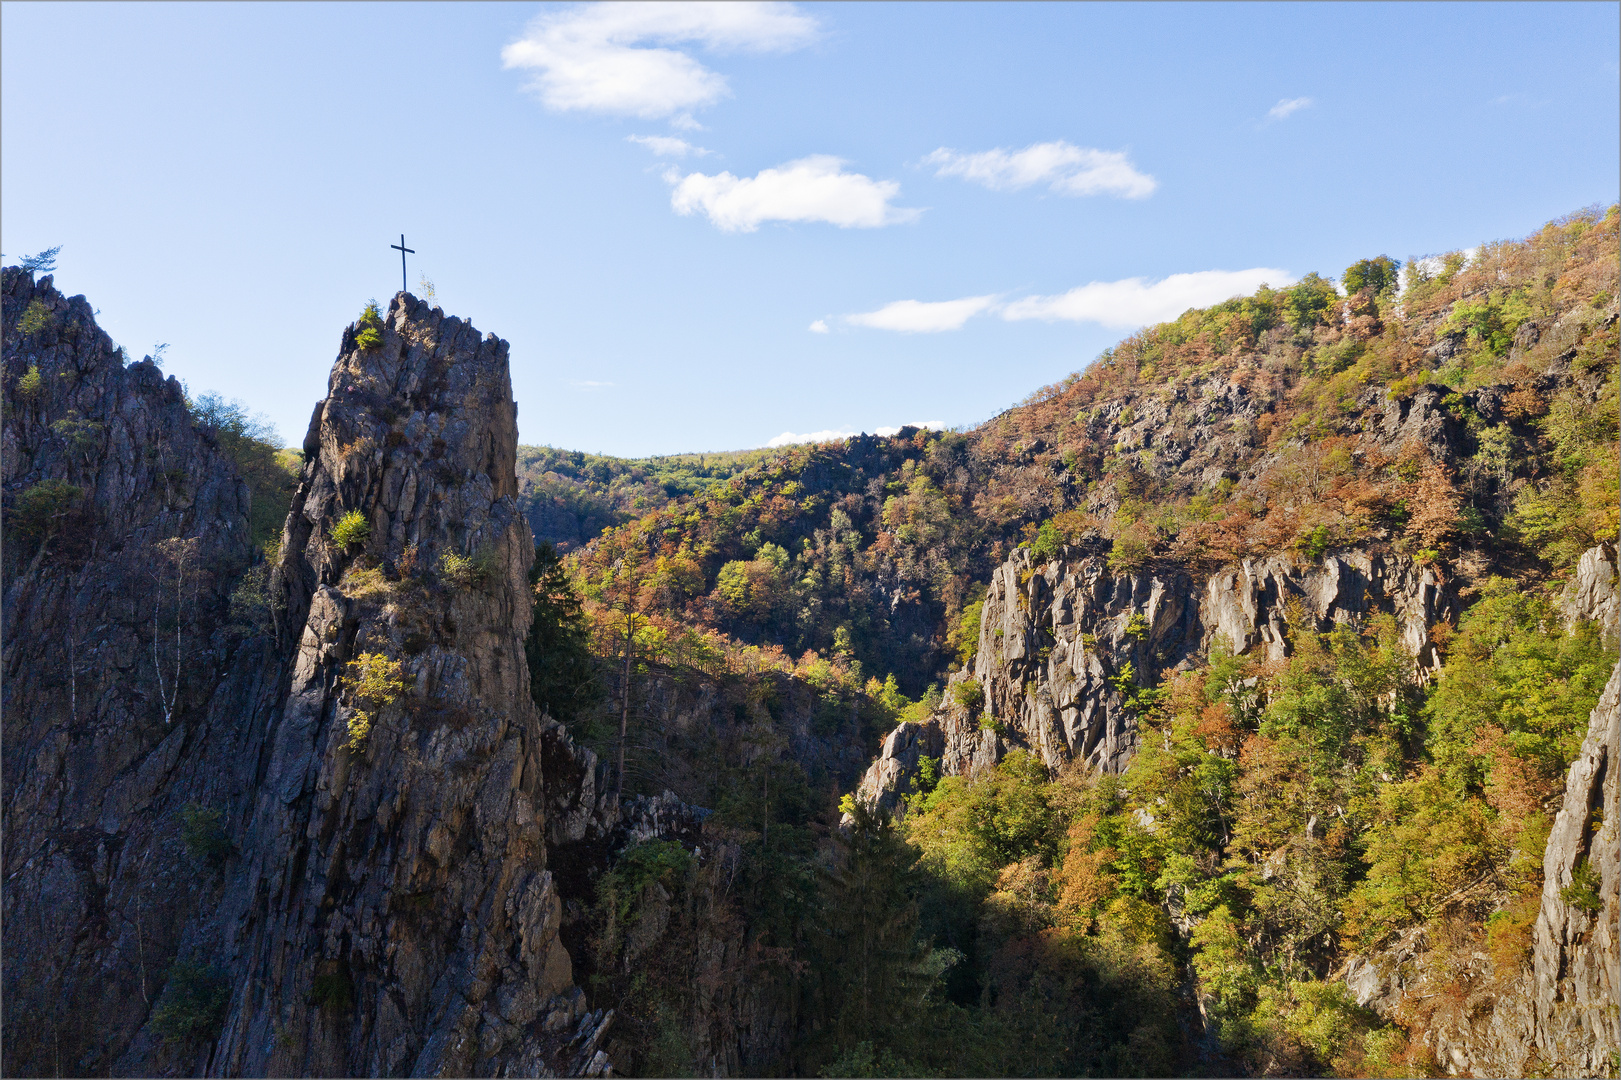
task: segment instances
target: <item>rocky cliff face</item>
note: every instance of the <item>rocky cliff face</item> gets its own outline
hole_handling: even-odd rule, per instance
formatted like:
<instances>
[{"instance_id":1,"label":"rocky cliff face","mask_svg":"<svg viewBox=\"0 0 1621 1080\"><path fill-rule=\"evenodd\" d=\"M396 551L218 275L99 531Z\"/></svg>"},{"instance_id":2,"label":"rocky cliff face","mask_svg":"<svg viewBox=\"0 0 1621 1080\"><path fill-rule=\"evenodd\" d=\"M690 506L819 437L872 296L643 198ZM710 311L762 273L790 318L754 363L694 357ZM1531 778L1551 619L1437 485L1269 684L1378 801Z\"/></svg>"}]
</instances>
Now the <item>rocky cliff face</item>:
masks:
<instances>
[{"instance_id":1,"label":"rocky cliff face","mask_svg":"<svg viewBox=\"0 0 1621 1080\"><path fill-rule=\"evenodd\" d=\"M179 384L150 361L129 364L98 326L84 297L64 298L51 281L8 267L0 281L4 315L4 430L0 443L5 505L4 678L4 943L6 978L5 1068L21 1074L105 1073L145 1022L179 947L182 926L210 903L219 883L214 872L198 873L182 845L182 811L189 806L228 812L251 766L241 752L267 718L270 698L262 691L278 667L269 644L230 625L230 585L248 563L248 490L207 432L192 425Z\"/></svg>"},{"instance_id":2,"label":"rocky cliff face","mask_svg":"<svg viewBox=\"0 0 1621 1080\"><path fill-rule=\"evenodd\" d=\"M890 734L862 781L858 795L893 810L911 786L919 754L939 758L942 775L979 773L1016 747L1028 749L1054 769L1076 761L1107 772L1122 772L1136 748L1137 730L1129 698L1136 688L1155 685L1162 672L1202 660L1219 637L1234 652L1262 651L1271 660L1285 656L1285 625L1302 620L1318 630L1383 613L1397 618L1404 642L1423 669L1436 663L1429 627L1455 616L1455 603L1432 571L1406 557L1349 551L1308 563L1285 556L1245 561L1201 580L1179 570L1117 575L1109 571L1102 552L1070 548L1059 558L1038 566L1022 548L995 570L986 595L977 652L972 665L950 677L944 706L923 725L903 725ZM980 709L957 699L976 683L984 700Z\"/></svg>"},{"instance_id":3,"label":"rocky cliff face","mask_svg":"<svg viewBox=\"0 0 1621 1080\"><path fill-rule=\"evenodd\" d=\"M224 895L215 925L233 968L253 975L234 997L210 1070L225 1073L398 1073L462 1075L569 1066L563 1053L583 1010L566 951L557 939L561 905L545 860L546 800L541 748L547 728L529 698L523 640L531 614L526 582L534 544L516 504L516 421L505 343L402 294L392 303L379 345L366 349L349 336L304 444L307 462L288 522L274 581L296 644L284 705L263 750L263 776L247 829L258 841ZM346 546L333 536L346 515L365 524ZM398 687L368 690L359 679L368 672ZM365 739L354 737L361 711L371 714Z\"/></svg>"},{"instance_id":4,"label":"rocky cliff face","mask_svg":"<svg viewBox=\"0 0 1621 1080\"><path fill-rule=\"evenodd\" d=\"M179 386L149 363L124 365L84 302L6 270L4 475L8 531L5 609L7 1070L13 1072L506 1075L602 1072L609 1015L587 1010L559 934L562 901L547 865L547 838L610 842L616 819L594 761L531 704L524 653L532 540L515 502L515 420L505 343L402 294L393 301L378 345L364 348L351 327L305 442L306 464L270 583L264 630L232 615L230 592L248 563L246 486L189 416Z\"/></svg>"}]
</instances>

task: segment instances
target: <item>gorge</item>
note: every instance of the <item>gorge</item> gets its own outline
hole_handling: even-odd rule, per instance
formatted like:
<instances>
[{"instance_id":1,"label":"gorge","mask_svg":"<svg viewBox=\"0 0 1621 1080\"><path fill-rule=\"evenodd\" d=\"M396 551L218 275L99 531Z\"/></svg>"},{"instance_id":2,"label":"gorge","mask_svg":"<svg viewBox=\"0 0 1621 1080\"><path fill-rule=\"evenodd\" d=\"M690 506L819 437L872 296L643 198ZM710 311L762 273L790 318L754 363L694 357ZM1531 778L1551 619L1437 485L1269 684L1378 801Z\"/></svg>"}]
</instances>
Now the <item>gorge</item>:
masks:
<instances>
[{"instance_id":1,"label":"gorge","mask_svg":"<svg viewBox=\"0 0 1621 1080\"><path fill-rule=\"evenodd\" d=\"M713 463L616 463L639 487L635 501L553 452L519 447L507 344L403 291L348 327L290 474L271 483L245 466L243 444L149 359L132 362L97 325L90 303L19 267L3 274L5 1071L25 1075L1614 1075L1621 1042L1617 522L1617 210L1581 213L1424 278L1341 294L1317 275L1139 332L1086 369L967 432L903 431Z\"/></svg>"}]
</instances>

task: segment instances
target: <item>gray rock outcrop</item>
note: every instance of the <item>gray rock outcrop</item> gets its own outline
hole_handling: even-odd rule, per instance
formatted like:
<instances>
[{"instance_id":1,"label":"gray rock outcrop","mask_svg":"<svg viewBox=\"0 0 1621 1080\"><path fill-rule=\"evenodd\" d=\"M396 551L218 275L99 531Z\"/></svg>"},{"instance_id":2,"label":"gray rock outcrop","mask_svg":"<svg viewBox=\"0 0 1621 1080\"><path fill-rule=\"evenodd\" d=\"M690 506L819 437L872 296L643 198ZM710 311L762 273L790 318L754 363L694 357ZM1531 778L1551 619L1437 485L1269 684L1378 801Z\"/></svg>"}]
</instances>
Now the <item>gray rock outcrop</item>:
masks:
<instances>
[{"instance_id":1,"label":"gray rock outcrop","mask_svg":"<svg viewBox=\"0 0 1621 1080\"><path fill-rule=\"evenodd\" d=\"M1567 622L1594 621L1598 623L1604 636L1612 642L1621 634L1621 592L1618 588L1617 551L1613 544L1601 544L1585 552L1579 560L1575 570L1560 599L1560 609Z\"/></svg>"},{"instance_id":2,"label":"gray rock outcrop","mask_svg":"<svg viewBox=\"0 0 1621 1080\"><path fill-rule=\"evenodd\" d=\"M1423 671L1437 663L1429 628L1455 615L1454 602L1431 570L1405 557L1348 550L1314 563L1281 556L1243 561L1200 580L1180 570L1112 574L1102 553L1070 548L1062 557L1038 566L1022 548L995 570L985 597L977 652L971 665L950 678L942 707L922 725L906 725L890 734L861 781L857 796L894 811L913 784L919 754L939 758L941 775L978 774L1018 747L1037 754L1050 769L1081 761L1094 770L1122 772L1136 750L1137 729L1129 698L1136 688L1153 686L1163 672L1200 661L1219 638L1238 654L1258 651L1271 660L1286 655L1286 628L1295 620L1318 630L1384 613L1395 617L1403 643ZM975 685L984 701L978 710L959 698L973 701Z\"/></svg>"},{"instance_id":3,"label":"gray rock outcrop","mask_svg":"<svg viewBox=\"0 0 1621 1080\"><path fill-rule=\"evenodd\" d=\"M1550 834L1544 859L1544 888L1534 933L1532 971L1535 1007L1535 1047L1546 1072L1567 1075L1599 1075L1613 1066L1621 1046L1621 851L1621 667L1618 663L1594 712L1581 751L1568 774L1563 802ZM1566 900L1567 891L1579 874L1595 896Z\"/></svg>"},{"instance_id":4,"label":"gray rock outcrop","mask_svg":"<svg viewBox=\"0 0 1621 1080\"><path fill-rule=\"evenodd\" d=\"M565 1040L580 1017L570 958L559 939L561 903L545 861L546 801L542 748L547 726L530 699L523 643L531 614L526 580L534 545L515 497L516 420L505 343L402 293L390 305L379 346L367 349L349 334L304 443L306 464L283 537L282 558L274 576L297 644L283 707L264 749L263 776L247 830L256 837L207 931L241 979L209 1070L227 1074L343 1074L496 1075L514 1053L536 1061L532 1027L558 1035L551 1069L567 1068ZM358 515L369 535L343 546L333 535L345 515ZM393 693L364 688L362 663L399 684ZM369 735L352 737L362 710L371 713Z\"/></svg>"},{"instance_id":5,"label":"gray rock outcrop","mask_svg":"<svg viewBox=\"0 0 1621 1080\"><path fill-rule=\"evenodd\" d=\"M45 280L11 268L3 274L5 429L0 445L7 523L4 611L6 1071L21 1074L604 1075L612 1013L588 1008L559 935L563 898L548 863L548 843L613 843L618 814L597 762L532 705L524 651L533 543L516 501L516 428L505 343L402 293L391 304L378 346L363 348L351 326L304 444L306 460L275 568L258 597L263 619L239 617L242 576L255 557L246 537L250 493L207 429L192 420L179 385L148 362L126 365L81 296L66 300ZM332 534L352 514L347 545ZM663 807L650 828L681 815Z\"/></svg>"},{"instance_id":6,"label":"gray rock outcrop","mask_svg":"<svg viewBox=\"0 0 1621 1080\"><path fill-rule=\"evenodd\" d=\"M4 428L0 448L5 518L3 624L4 853L5 1069L23 1075L106 1074L146 1022L180 947L182 928L218 896L219 874L187 855L184 811L217 813L232 826L238 795L254 770L250 747L269 719L277 661L271 643L231 625L231 585L253 557L248 540L249 490L207 430L193 424L180 384L148 359L130 364L97 324L84 296L64 297L49 278L8 267L0 278L3 319Z\"/></svg>"}]
</instances>

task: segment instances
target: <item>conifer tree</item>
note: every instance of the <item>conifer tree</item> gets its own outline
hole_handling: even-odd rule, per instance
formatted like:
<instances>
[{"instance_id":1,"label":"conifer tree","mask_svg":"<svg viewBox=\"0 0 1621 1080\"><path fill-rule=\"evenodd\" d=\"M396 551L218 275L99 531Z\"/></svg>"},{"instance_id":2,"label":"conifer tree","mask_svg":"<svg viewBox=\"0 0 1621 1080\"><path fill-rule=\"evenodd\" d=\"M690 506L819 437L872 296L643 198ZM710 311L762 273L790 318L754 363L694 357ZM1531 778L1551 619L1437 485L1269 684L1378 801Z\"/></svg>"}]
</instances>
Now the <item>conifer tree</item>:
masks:
<instances>
[{"instance_id":1,"label":"conifer tree","mask_svg":"<svg viewBox=\"0 0 1621 1080\"><path fill-rule=\"evenodd\" d=\"M821 905L815 940L817 999L813 1013L820 1022L820 1038L833 1052L865 1041L906 1052L899 1044L910 1028L903 1018L918 1008L931 982L926 967L927 950L918 933L916 853L900 839L887 815L875 814L858 802L853 812L854 819L843 836L836 836L832 865L823 867L819 883Z\"/></svg>"}]
</instances>

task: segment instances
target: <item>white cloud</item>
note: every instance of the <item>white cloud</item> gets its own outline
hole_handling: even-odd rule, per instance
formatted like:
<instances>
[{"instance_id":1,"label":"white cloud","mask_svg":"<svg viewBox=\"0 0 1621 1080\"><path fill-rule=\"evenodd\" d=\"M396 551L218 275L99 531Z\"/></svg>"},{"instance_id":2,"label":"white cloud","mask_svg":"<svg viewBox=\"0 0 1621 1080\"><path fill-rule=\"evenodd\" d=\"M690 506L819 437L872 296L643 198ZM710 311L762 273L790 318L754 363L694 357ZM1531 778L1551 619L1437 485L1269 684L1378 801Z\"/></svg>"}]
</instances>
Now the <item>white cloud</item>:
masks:
<instances>
[{"instance_id":1,"label":"white cloud","mask_svg":"<svg viewBox=\"0 0 1621 1080\"><path fill-rule=\"evenodd\" d=\"M829 328L825 319L817 319L810 324L808 328L810 332L821 334L825 334L829 333Z\"/></svg>"},{"instance_id":2,"label":"white cloud","mask_svg":"<svg viewBox=\"0 0 1621 1080\"><path fill-rule=\"evenodd\" d=\"M1043 182L1060 194L1080 196L1106 194L1127 198L1144 198L1154 191L1158 182L1151 176L1137 171L1125 153L1078 147L1061 140L1033 145L1013 152L999 148L976 153L966 153L941 147L923 159L924 163L936 166L936 176L956 176L997 190L1017 190Z\"/></svg>"},{"instance_id":3,"label":"white cloud","mask_svg":"<svg viewBox=\"0 0 1621 1080\"><path fill-rule=\"evenodd\" d=\"M820 431L801 434L785 432L767 442L767 448L776 448L791 445L812 443L816 444L847 439L861 433L854 430L839 430L829 429ZM874 429L873 434L883 437L897 435L903 426L933 430L943 430L946 426L943 421L932 420L916 422L900 426L882 426Z\"/></svg>"},{"instance_id":4,"label":"white cloud","mask_svg":"<svg viewBox=\"0 0 1621 1080\"><path fill-rule=\"evenodd\" d=\"M1002 317L1011 321L1035 319L1092 322L1114 329L1129 329L1173 319L1190 308L1208 306L1235 296L1253 293L1263 282L1282 287L1298 280L1286 271L1274 268L1255 268L1237 271L1212 270L1172 275L1156 282L1139 277L1110 282L1092 282L1059 295L1029 297L1002 306Z\"/></svg>"},{"instance_id":5,"label":"white cloud","mask_svg":"<svg viewBox=\"0 0 1621 1080\"><path fill-rule=\"evenodd\" d=\"M998 299L994 294L938 302L924 302L913 300L894 301L875 311L847 316L847 321L858 326L910 333L929 333L958 330L971 317L992 307Z\"/></svg>"},{"instance_id":6,"label":"white cloud","mask_svg":"<svg viewBox=\"0 0 1621 1080\"><path fill-rule=\"evenodd\" d=\"M873 228L914 220L922 211L889 205L899 193L899 185L892 181L877 181L858 173L843 172L843 160L829 155L812 155L759 173L756 177L737 177L726 171L713 176L697 173L681 176L673 170L665 176L675 186L671 206L683 216L702 210L717 227L725 231L753 231L764 221L825 222L843 227Z\"/></svg>"},{"instance_id":7,"label":"white cloud","mask_svg":"<svg viewBox=\"0 0 1621 1080\"><path fill-rule=\"evenodd\" d=\"M580 380L574 380L569 383L574 388L587 391L602 389L613 387L615 383L608 381Z\"/></svg>"},{"instance_id":8,"label":"white cloud","mask_svg":"<svg viewBox=\"0 0 1621 1080\"><path fill-rule=\"evenodd\" d=\"M821 443L846 439L859 433L852 430L824 430L822 431L800 434L785 432L773 438L766 443L767 448L773 448L806 443Z\"/></svg>"},{"instance_id":9,"label":"white cloud","mask_svg":"<svg viewBox=\"0 0 1621 1080\"><path fill-rule=\"evenodd\" d=\"M649 136L629 135L626 140L646 147L658 157L708 156L712 151L691 144L680 138L669 136Z\"/></svg>"},{"instance_id":10,"label":"white cloud","mask_svg":"<svg viewBox=\"0 0 1621 1080\"><path fill-rule=\"evenodd\" d=\"M544 14L531 22L521 38L502 49L503 66L533 72L528 84L548 108L559 111L581 110L653 118L672 117L690 122L690 110L714 103L729 92L725 79L678 49L661 46L695 43L713 50L788 51L810 42L816 34L817 22L790 3L750 2L634 3L580 5Z\"/></svg>"},{"instance_id":11,"label":"white cloud","mask_svg":"<svg viewBox=\"0 0 1621 1080\"><path fill-rule=\"evenodd\" d=\"M1315 104L1311 97L1301 97L1291 99L1282 99L1269 110L1268 116L1275 120L1281 120L1300 110Z\"/></svg>"}]
</instances>

